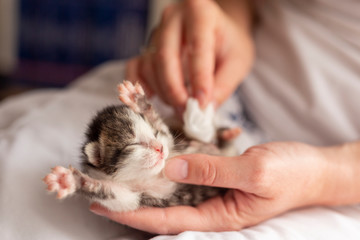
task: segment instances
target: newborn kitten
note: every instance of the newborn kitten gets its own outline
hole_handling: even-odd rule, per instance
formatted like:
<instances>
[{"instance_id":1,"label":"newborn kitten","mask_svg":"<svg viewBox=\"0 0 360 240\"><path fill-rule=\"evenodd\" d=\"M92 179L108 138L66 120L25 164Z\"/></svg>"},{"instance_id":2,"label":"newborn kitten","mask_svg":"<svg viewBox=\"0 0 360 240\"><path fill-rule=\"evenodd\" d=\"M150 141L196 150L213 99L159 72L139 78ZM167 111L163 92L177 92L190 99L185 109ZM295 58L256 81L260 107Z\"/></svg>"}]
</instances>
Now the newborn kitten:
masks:
<instances>
[{"instance_id":1,"label":"newborn kitten","mask_svg":"<svg viewBox=\"0 0 360 240\"><path fill-rule=\"evenodd\" d=\"M212 144L204 143L188 139L180 133L174 138L168 127L161 119L147 100L142 87L138 84L134 85L127 81L119 85L119 98L125 105L107 107L96 115L89 126L86 136L86 141L83 148L82 172L70 166L69 169L59 166L54 167L51 173L44 178L44 182L48 185L48 191L57 192L57 197L61 199L75 193L81 193L91 200L99 203L109 209L115 211L125 211L134 210L143 206L151 206L164 207L178 205L190 205L194 206L212 197L224 193L225 189L203 186L175 183L166 178L162 173L166 159L182 154L195 153L203 153L217 155L222 155L222 149L225 151L226 147L219 148ZM217 131L222 145L240 134L239 129Z\"/></svg>"}]
</instances>

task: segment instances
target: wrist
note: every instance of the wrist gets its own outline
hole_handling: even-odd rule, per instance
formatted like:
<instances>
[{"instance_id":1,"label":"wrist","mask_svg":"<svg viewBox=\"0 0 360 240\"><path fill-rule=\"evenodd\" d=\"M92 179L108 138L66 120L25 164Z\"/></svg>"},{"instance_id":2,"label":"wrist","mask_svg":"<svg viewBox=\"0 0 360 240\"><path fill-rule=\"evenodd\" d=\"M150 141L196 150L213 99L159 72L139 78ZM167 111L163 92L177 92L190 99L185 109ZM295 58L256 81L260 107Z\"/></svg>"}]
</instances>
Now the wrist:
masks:
<instances>
[{"instance_id":1,"label":"wrist","mask_svg":"<svg viewBox=\"0 0 360 240\"><path fill-rule=\"evenodd\" d=\"M326 167L324 173L322 181L322 189L318 200L318 204L331 206L340 205L352 204L360 202L360 142L356 143L346 143L341 145L328 147L319 148L323 155Z\"/></svg>"},{"instance_id":2,"label":"wrist","mask_svg":"<svg viewBox=\"0 0 360 240\"><path fill-rule=\"evenodd\" d=\"M254 17L254 11L252 1L246 0L216 0L217 3L227 16L233 20L235 24L240 28L238 29L244 30L249 33L251 33L252 29L253 21Z\"/></svg>"}]
</instances>

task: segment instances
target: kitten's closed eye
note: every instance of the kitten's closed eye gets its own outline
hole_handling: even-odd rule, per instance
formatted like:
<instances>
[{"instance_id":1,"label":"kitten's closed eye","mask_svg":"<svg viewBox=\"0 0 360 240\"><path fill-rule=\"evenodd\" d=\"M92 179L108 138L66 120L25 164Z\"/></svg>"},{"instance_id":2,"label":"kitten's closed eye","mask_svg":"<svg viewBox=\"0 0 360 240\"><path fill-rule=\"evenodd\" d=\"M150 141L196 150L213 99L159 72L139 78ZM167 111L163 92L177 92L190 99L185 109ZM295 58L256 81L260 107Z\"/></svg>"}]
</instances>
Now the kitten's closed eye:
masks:
<instances>
[{"instance_id":1,"label":"kitten's closed eye","mask_svg":"<svg viewBox=\"0 0 360 240\"><path fill-rule=\"evenodd\" d=\"M134 147L144 145L142 143L138 142L134 143L127 144L120 149L119 148L119 152L123 152L126 148L134 146Z\"/></svg>"},{"instance_id":2,"label":"kitten's closed eye","mask_svg":"<svg viewBox=\"0 0 360 240\"><path fill-rule=\"evenodd\" d=\"M135 142L137 143L133 143L125 145L123 148L124 149L131 146L136 146L143 145L143 143L139 142Z\"/></svg>"}]
</instances>

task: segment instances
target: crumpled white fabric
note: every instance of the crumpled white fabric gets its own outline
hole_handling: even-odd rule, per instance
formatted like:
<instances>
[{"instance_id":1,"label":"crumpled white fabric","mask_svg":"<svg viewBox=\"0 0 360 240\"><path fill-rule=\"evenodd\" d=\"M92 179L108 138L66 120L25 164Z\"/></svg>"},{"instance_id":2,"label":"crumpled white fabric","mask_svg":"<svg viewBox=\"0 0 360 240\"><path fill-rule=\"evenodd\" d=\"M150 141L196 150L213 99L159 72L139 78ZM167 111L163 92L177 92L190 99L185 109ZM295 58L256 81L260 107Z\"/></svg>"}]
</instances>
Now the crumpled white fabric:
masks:
<instances>
[{"instance_id":1,"label":"crumpled white fabric","mask_svg":"<svg viewBox=\"0 0 360 240\"><path fill-rule=\"evenodd\" d=\"M189 98L187 102L185 111L183 115L184 125L183 130L187 136L203 142L209 143L214 139L216 130L215 131L214 117L215 113L214 106L211 102L204 110L201 109L197 100L193 98Z\"/></svg>"}]
</instances>

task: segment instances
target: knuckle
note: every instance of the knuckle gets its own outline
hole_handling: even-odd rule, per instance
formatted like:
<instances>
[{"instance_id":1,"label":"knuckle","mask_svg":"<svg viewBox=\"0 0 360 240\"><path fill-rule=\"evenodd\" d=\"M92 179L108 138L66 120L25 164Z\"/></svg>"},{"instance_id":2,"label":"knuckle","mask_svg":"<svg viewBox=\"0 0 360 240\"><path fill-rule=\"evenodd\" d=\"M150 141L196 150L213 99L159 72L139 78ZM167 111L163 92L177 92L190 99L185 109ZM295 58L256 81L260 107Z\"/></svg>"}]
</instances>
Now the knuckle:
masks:
<instances>
[{"instance_id":1,"label":"knuckle","mask_svg":"<svg viewBox=\"0 0 360 240\"><path fill-rule=\"evenodd\" d=\"M191 79L193 82L193 83L197 89L201 90L206 94L208 94L209 90L207 86L204 84L208 83L208 80L212 77L211 74L210 74L205 71L201 70L196 70L198 71L194 71L191 75Z\"/></svg>"},{"instance_id":2,"label":"knuckle","mask_svg":"<svg viewBox=\"0 0 360 240\"><path fill-rule=\"evenodd\" d=\"M206 39L202 36L198 34L195 34L192 39L191 39L189 44L190 46L191 51L190 54L193 55L198 55L202 53L206 53L208 51L212 51L203 43L208 41L208 39Z\"/></svg>"},{"instance_id":3,"label":"knuckle","mask_svg":"<svg viewBox=\"0 0 360 240\"><path fill-rule=\"evenodd\" d=\"M217 177L217 173L215 165L210 161L206 160L208 161L205 161L200 173L200 184L203 185L210 185L208 186L214 185L215 182Z\"/></svg>"},{"instance_id":4,"label":"knuckle","mask_svg":"<svg viewBox=\"0 0 360 240\"><path fill-rule=\"evenodd\" d=\"M169 55L167 50L163 48L161 48L157 51L156 56L156 60L160 62L161 64L166 63L169 57L168 57Z\"/></svg>"},{"instance_id":5,"label":"knuckle","mask_svg":"<svg viewBox=\"0 0 360 240\"><path fill-rule=\"evenodd\" d=\"M257 161L257 162L256 166L252 169L252 173L249 181L255 191L258 191L262 189L266 188L267 176L267 171L265 166L266 165L261 162L263 161Z\"/></svg>"},{"instance_id":6,"label":"knuckle","mask_svg":"<svg viewBox=\"0 0 360 240\"><path fill-rule=\"evenodd\" d=\"M171 4L167 6L166 6L163 11L162 14L161 20L162 22L166 22L173 13L175 8L175 4Z\"/></svg>"},{"instance_id":7,"label":"knuckle","mask_svg":"<svg viewBox=\"0 0 360 240\"><path fill-rule=\"evenodd\" d=\"M270 144L262 144L264 145L260 145L254 146L252 147L247 150L246 150L245 154L249 155L256 158L263 159L263 160L268 159L273 157L273 151L269 145Z\"/></svg>"},{"instance_id":8,"label":"knuckle","mask_svg":"<svg viewBox=\"0 0 360 240\"><path fill-rule=\"evenodd\" d=\"M213 61L214 55L214 49L215 49L213 40L211 40L212 36L205 32L201 33L196 33L196 35L192 36L188 43L187 54L188 52L189 57L191 57L193 61L197 61L197 62L205 67L212 61Z\"/></svg>"},{"instance_id":9,"label":"knuckle","mask_svg":"<svg viewBox=\"0 0 360 240\"><path fill-rule=\"evenodd\" d=\"M254 147L256 148L252 148L246 153L253 156L253 162L250 177L249 182L254 190L257 191L261 191L269 188L270 186L271 178L270 180L271 174L271 158L273 157L271 152L269 152L266 148L258 147Z\"/></svg>"}]
</instances>

